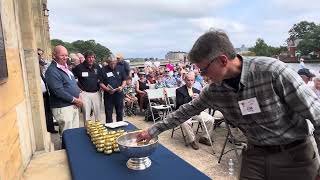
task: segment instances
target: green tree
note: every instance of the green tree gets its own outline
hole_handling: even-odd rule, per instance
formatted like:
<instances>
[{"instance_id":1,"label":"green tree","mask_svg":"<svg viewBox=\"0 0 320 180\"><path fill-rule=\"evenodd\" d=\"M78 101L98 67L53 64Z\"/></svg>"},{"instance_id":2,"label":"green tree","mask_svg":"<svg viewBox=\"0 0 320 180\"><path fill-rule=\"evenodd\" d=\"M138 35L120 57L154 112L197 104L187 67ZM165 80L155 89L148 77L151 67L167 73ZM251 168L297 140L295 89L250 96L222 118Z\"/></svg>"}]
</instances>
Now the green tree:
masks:
<instances>
[{"instance_id":1,"label":"green tree","mask_svg":"<svg viewBox=\"0 0 320 180\"><path fill-rule=\"evenodd\" d=\"M270 50L268 45L267 45L263 39L259 38L258 38L254 47L250 48L249 47L249 51L251 51L255 53L257 57L258 56L271 56Z\"/></svg>"},{"instance_id":2,"label":"green tree","mask_svg":"<svg viewBox=\"0 0 320 180\"><path fill-rule=\"evenodd\" d=\"M316 28L316 24L314 22L302 21L298 23L293 25L293 26L289 31L289 36L288 41L292 40L293 41L299 39L303 39L305 35L311 31L312 31Z\"/></svg>"},{"instance_id":3,"label":"green tree","mask_svg":"<svg viewBox=\"0 0 320 180\"><path fill-rule=\"evenodd\" d=\"M62 40L58 39L52 39L51 42L51 46L54 47L58 45L63 45L64 47L65 44Z\"/></svg>"},{"instance_id":4,"label":"green tree","mask_svg":"<svg viewBox=\"0 0 320 180\"><path fill-rule=\"evenodd\" d=\"M318 25L312 30L311 30L305 34L303 38L299 43L297 47L298 50L302 52L300 53L303 55L308 55L313 52L319 52L320 50L320 25Z\"/></svg>"},{"instance_id":5,"label":"green tree","mask_svg":"<svg viewBox=\"0 0 320 180\"><path fill-rule=\"evenodd\" d=\"M277 47L273 47L266 44L264 40L260 38L258 38L255 45L251 48L249 48L249 51L253 52L256 56L266 56L270 57L280 55L281 52L287 51L287 48L283 46Z\"/></svg>"},{"instance_id":6,"label":"green tree","mask_svg":"<svg viewBox=\"0 0 320 180\"><path fill-rule=\"evenodd\" d=\"M109 49L104 46L100 44L95 42L95 40L88 40L86 41L82 40L78 40L71 43L62 41L63 40L57 39L52 39L51 41L51 45L54 47L58 45L62 45L66 47L68 49L69 53L75 53L79 52L83 54L87 51L90 50L92 50L96 55L96 61L100 63L101 61L102 63L103 58L107 56L111 53Z\"/></svg>"}]
</instances>

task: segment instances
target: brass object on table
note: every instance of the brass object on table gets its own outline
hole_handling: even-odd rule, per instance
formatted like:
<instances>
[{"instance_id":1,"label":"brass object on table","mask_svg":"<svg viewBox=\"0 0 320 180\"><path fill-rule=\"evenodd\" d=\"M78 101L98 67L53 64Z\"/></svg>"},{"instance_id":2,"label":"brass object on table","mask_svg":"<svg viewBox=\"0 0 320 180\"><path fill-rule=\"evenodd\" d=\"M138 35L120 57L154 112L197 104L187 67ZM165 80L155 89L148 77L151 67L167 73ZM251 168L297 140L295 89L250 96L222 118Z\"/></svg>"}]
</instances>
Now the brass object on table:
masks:
<instances>
[{"instance_id":1,"label":"brass object on table","mask_svg":"<svg viewBox=\"0 0 320 180\"><path fill-rule=\"evenodd\" d=\"M123 129L119 129L115 131L113 130L108 130L102 123L90 120L88 120L85 126L87 133L89 136L92 142L95 146L97 151L100 152L104 152L104 153L109 155L113 153L114 152L119 152L120 150L118 144L116 143L116 139L120 136L126 133Z\"/></svg>"}]
</instances>

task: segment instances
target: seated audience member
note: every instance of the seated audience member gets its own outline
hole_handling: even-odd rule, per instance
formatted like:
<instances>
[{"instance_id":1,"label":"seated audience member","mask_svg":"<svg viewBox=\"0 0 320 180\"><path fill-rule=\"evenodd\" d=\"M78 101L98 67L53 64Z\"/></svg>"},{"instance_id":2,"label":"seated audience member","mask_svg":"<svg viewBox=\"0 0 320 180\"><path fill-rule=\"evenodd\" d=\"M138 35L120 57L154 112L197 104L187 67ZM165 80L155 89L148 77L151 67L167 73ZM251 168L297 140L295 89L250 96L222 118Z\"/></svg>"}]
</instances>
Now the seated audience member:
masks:
<instances>
[{"instance_id":1,"label":"seated audience member","mask_svg":"<svg viewBox=\"0 0 320 180\"><path fill-rule=\"evenodd\" d=\"M200 148L196 142L196 140L195 135L191 126L191 119L193 119L198 120L203 119L206 124L206 126L211 137L210 137L212 140L212 135L214 119L212 116L205 112L201 112L201 114L196 116L181 124L181 126L184 132L185 132L187 144L192 146L191 147L196 150ZM177 109L182 105L188 103L193 99L198 97L200 91L192 87L195 81L195 77L194 73L188 73L185 77L185 85L181 87L176 90L176 105ZM204 130L202 131L204 131L201 136L199 140L200 143L210 146L211 145L209 139L209 138Z\"/></svg>"},{"instance_id":2,"label":"seated audience member","mask_svg":"<svg viewBox=\"0 0 320 180\"><path fill-rule=\"evenodd\" d=\"M311 85L312 90L316 93L319 98L320 98L320 75L318 75L314 77L313 80L314 83L312 87Z\"/></svg>"},{"instance_id":3,"label":"seated audience member","mask_svg":"<svg viewBox=\"0 0 320 180\"><path fill-rule=\"evenodd\" d=\"M126 85L123 90L125 97L124 99L127 106L131 107L138 102L138 100L136 96L136 93L135 88L132 84L132 79L133 78L129 77L128 78L126 81Z\"/></svg>"},{"instance_id":4,"label":"seated audience member","mask_svg":"<svg viewBox=\"0 0 320 180\"><path fill-rule=\"evenodd\" d=\"M178 84L176 78L173 77L174 73L173 71L166 71L167 75L166 73L165 80L165 82L169 88L177 87Z\"/></svg>"},{"instance_id":5,"label":"seated audience member","mask_svg":"<svg viewBox=\"0 0 320 180\"><path fill-rule=\"evenodd\" d=\"M155 89L163 88L167 88L168 87L166 83L164 81L162 74L160 74L156 77L157 79L157 81L155 85Z\"/></svg>"},{"instance_id":6,"label":"seated audience member","mask_svg":"<svg viewBox=\"0 0 320 180\"><path fill-rule=\"evenodd\" d=\"M139 72L138 75L139 75L139 79L136 84L136 88L137 96L139 104L140 110L142 112L144 108L145 110L146 104L147 92L144 90L149 89L149 84L148 84L146 79L145 77L145 73L143 72Z\"/></svg>"},{"instance_id":7,"label":"seated audience member","mask_svg":"<svg viewBox=\"0 0 320 180\"><path fill-rule=\"evenodd\" d=\"M312 77L316 76L312 73L311 73L309 69L303 68L304 69L300 69L299 68L298 73L305 83L308 84L309 82L310 80L311 82Z\"/></svg>"}]
</instances>

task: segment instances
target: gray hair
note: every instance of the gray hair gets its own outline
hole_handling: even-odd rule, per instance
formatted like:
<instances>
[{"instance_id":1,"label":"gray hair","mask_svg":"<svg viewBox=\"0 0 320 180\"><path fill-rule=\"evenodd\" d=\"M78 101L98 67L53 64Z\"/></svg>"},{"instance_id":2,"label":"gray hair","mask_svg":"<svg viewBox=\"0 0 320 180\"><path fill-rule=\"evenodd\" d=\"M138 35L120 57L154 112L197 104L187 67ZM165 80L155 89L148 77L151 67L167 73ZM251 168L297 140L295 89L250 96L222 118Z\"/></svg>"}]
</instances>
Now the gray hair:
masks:
<instances>
[{"instance_id":1,"label":"gray hair","mask_svg":"<svg viewBox=\"0 0 320 180\"><path fill-rule=\"evenodd\" d=\"M104 61L109 62L116 61L117 60L114 54L110 54L104 58Z\"/></svg>"},{"instance_id":2,"label":"gray hair","mask_svg":"<svg viewBox=\"0 0 320 180\"><path fill-rule=\"evenodd\" d=\"M77 55L74 53L70 53L69 56L71 59L71 60L78 59L79 59Z\"/></svg>"},{"instance_id":3,"label":"gray hair","mask_svg":"<svg viewBox=\"0 0 320 180\"><path fill-rule=\"evenodd\" d=\"M189 77L193 77L191 78L195 79L195 73L192 71L189 72L185 75L184 80L188 79L186 78Z\"/></svg>"},{"instance_id":4,"label":"gray hair","mask_svg":"<svg viewBox=\"0 0 320 180\"><path fill-rule=\"evenodd\" d=\"M316 82L316 81L320 81L320 75L319 74L317 75L314 77L313 76L313 81Z\"/></svg>"},{"instance_id":5,"label":"gray hair","mask_svg":"<svg viewBox=\"0 0 320 180\"><path fill-rule=\"evenodd\" d=\"M235 50L226 33L220 30L211 30L200 36L194 44L192 48L189 53L188 58L192 63L196 63L200 62L204 60L210 60L221 55L226 55L229 59L233 59L237 56Z\"/></svg>"}]
</instances>

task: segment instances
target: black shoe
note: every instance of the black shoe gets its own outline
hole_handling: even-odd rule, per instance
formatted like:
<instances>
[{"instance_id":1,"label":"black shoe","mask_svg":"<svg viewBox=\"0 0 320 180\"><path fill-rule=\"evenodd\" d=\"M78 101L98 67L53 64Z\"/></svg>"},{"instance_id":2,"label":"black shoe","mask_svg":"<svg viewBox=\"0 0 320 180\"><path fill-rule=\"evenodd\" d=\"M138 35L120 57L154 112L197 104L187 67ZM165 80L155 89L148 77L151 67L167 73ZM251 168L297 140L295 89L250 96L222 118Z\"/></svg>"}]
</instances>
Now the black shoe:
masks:
<instances>
[{"instance_id":1,"label":"black shoe","mask_svg":"<svg viewBox=\"0 0 320 180\"><path fill-rule=\"evenodd\" d=\"M49 130L47 131L53 134L55 134L59 132L55 130L54 130Z\"/></svg>"},{"instance_id":2,"label":"black shoe","mask_svg":"<svg viewBox=\"0 0 320 180\"><path fill-rule=\"evenodd\" d=\"M237 146L241 146L243 144L239 141L234 139L234 144ZM228 142L232 144L232 141L229 137Z\"/></svg>"},{"instance_id":3,"label":"black shoe","mask_svg":"<svg viewBox=\"0 0 320 180\"><path fill-rule=\"evenodd\" d=\"M198 150L199 148L198 144L194 141L192 142L188 145L192 145L191 146L194 150Z\"/></svg>"},{"instance_id":4,"label":"black shoe","mask_svg":"<svg viewBox=\"0 0 320 180\"><path fill-rule=\"evenodd\" d=\"M199 143L209 146L211 146L210 140L209 139L204 137L200 137L199 142Z\"/></svg>"}]
</instances>

